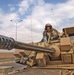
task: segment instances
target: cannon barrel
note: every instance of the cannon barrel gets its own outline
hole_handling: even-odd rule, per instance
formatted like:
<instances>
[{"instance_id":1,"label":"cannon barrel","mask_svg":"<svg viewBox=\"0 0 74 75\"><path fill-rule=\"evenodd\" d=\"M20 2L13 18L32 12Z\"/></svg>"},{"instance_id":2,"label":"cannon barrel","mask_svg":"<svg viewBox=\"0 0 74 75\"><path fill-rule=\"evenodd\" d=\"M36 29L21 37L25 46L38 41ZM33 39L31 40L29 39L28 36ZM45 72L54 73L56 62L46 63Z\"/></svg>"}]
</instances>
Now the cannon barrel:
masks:
<instances>
[{"instance_id":1,"label":"cannon barrel","mask_svg":"<svg viewBox=\"0 0 74 75\"><path fill-rule=\"evenodd\" d=\"M12 38L11 37L7 37L2 35L0 35L0 49L6 49L10 50L14 48L16 49L20 49L33 51L44 52L50 53L54 53L56 51L52 48L46 48L42 47L29 44L16 41Z\"/></svg>"}]
</instances>

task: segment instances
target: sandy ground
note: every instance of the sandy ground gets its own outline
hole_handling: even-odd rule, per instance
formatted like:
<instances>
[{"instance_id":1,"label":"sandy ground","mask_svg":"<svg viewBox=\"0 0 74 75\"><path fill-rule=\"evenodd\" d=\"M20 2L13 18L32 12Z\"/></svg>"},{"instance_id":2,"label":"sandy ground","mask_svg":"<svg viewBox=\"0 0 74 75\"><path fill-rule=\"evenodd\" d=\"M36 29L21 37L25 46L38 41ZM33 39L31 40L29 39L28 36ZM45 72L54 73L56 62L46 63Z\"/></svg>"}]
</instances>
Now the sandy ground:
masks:
<instances>
[{"instance_id":1,"label":"sandy ground","mask_svg":"<svg viewBox=\"0 0 74 75\"><path fill-rule=\"evenodd\" d=\"M20 72L12 75L60 75L60 70L56 70L44 69L26 69L22 72Z\"/></svg>"},{"instance_id":2,"label":"sandy ground","mask_svg":"<svg viewBox=\"0 0 74 75\"><path fill-rule=\"evenodd\" d=\"M54 70L48 69L35 69L31 68L27 68L23 70L22 71L12 75L60 75L59 72L60 74L60 70L52 69ZM24 67L26 66L21 64L15 63L11 63L7 64L1 64L0 66L13 66L14 67L13 70L16 70L20 68Z\"/></svg>"}]
</instances>

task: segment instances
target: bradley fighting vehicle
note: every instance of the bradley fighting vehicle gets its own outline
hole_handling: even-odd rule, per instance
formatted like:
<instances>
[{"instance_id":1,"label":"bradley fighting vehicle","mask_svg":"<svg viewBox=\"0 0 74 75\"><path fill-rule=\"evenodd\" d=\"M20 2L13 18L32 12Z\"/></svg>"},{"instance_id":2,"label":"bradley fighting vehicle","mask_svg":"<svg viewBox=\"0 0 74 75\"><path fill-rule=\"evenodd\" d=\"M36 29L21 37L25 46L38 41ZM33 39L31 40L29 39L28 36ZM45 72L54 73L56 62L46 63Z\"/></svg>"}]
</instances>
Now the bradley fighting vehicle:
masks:
<instances>
[{"instance_id":1,"label":"bradley fighting vehicle","mask_svg":"<svg viewBox=\"0 0 74 75\"><path fill-rule=\"evenodd\" d=\"M26 55L27 56L23 58L20 60L20 64L22 62L27 64L28 65L33 67L34 68L48 68L63 69L67 69L71 70L71 71L71 75L74 75L74 70L73 72L74 66L74 27L71 27L67 28L63 28L63 35L61 37L59 36L58 40L51 41L51 43L43 42L41 42L29 44L16 41L12 38L11 37L7 37L2 35L0 35L0 49L6 49L10 50L14 48L16 49L20 49L32 51L28 56ZM66 70L64 74L64 75L66 74ZM70 71L68 72L67 73L67 74L70 73Z\"/></svg>"}]
</instances>

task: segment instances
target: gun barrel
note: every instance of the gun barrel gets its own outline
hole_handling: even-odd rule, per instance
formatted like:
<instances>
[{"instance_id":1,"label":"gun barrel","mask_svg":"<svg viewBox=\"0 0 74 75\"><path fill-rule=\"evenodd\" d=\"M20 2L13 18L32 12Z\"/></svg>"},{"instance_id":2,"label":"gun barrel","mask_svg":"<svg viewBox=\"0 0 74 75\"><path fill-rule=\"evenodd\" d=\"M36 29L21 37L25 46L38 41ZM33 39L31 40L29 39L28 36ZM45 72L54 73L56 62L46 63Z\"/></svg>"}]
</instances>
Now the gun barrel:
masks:
<instances>
[{"instance_id":1,"label":"gun barrel","mask_svg":"<svg viewBox=\"0 0 74 75\"><path fill-rule=\"evenodd\" d=\"M24 43L17 42L17 45L15 47L18 49L23 49L33 51L46 52L50 53L54 53L56 51L54 49L44 48L45 47L36 46Z\"/></svg>"},{"instance_id":2,"label":"gun barrel","mask_svg":"<svg viewBox=\"0 0 74 75\"><path fill-rule=\"evenodd\" d=\"M0 49L6 49L10 50L14 48L16 49L20 49L33 51L44 52L50 53L54 53L56 51L52 48L46 48L38 46L31 45L26 43L19 42L14 40L13 38L4 36L2 35L0 35Z\"/></svg>"}]
</instances>

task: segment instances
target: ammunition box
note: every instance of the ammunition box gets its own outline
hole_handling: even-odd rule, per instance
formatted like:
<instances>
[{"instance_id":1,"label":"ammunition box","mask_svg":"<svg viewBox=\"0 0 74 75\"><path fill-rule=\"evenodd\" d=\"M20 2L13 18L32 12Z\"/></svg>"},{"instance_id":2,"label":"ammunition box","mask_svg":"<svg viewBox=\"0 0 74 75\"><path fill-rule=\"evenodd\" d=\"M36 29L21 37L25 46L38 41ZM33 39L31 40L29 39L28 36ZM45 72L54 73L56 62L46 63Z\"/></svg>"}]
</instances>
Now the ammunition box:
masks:
<instances>
[{"instance_id":1,"label":"ammunition box","mask_svg":"<svg viewBox=\"0 0 74 75\"><path fill-rule=\"evenodd\" d=\"M71 64L72 62L72 57L71 59L72 55L73 54L63 54L61 55L62 61L63 62L67 64Z\"/></svg>"},{"instance_id":2,"label":"ammunition box","mask_svg":"<svg viewBox=\"0 0 74 75\"><path fill-rule=\"evenodd\" d=\"M61 38L60 41L61 50L64 51L70 50L71 48L71 43L69 38L67 37L65 38Z\"/></svg>"}]
</instances>

